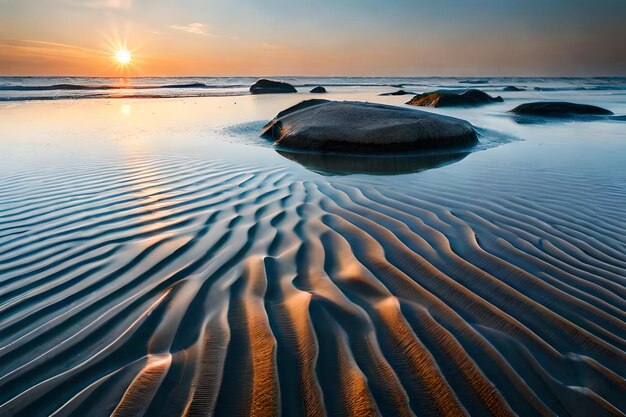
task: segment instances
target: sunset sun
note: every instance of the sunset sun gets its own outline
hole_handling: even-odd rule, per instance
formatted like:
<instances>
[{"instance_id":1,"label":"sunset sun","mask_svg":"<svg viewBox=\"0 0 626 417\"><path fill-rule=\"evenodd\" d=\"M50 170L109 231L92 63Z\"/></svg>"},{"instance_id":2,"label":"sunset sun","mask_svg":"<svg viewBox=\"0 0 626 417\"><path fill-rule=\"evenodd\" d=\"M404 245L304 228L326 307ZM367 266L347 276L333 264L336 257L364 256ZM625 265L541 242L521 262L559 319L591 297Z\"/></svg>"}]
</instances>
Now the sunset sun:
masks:
<instances>
[{"instance_id":1,"label":"sunset sun","mask_svg":"<svg viewBox=\"0 0 626 417\"><path fill-rule=\"evenodd\" d=\"M122 50L117 50L115 53L115 58L118 63L125 65L125 64L129 64L131 61L131 52L125 49L120 49Z\"/></svg>"}]
</instances>

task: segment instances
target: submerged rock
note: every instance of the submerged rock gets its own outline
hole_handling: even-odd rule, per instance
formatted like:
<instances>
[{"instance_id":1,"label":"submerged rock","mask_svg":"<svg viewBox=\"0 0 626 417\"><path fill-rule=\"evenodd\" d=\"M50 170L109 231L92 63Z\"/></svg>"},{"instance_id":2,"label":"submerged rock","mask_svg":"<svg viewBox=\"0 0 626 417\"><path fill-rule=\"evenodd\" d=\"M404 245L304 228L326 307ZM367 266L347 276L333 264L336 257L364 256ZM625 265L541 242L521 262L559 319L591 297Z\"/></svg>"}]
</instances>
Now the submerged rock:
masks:
<instances>
[{"instance_id":1,"label":"submerged rock","mask_svg":"<svg viewBox=\"0 0 626 417\"><path fill-rule=\"evenodd\" d=\"M474 106L504 101L501 96L493 97L483 91L474 89L460 91L452 90L440 90L417 95L406 104L417 106L440 107L463 106Z\"/></svg>"},{"instance_id":2,"label":"submerged rock","mask_svg":"<svg viewBox=\"0 0 626 417\"><path fill-rule=\"evenodd\" d=\"M318 94L323 93L327 93L327 90L322 86L318 86L309 91L311 92L310 93Z\"/></svg>"},{"instance_id":3,"label":"submerged rock","mask_svg":"<svg viewBox=\"0 0 626 417\"><path fill-rule=\"evenodd\" d=\"M159 87L161 88L209 88L207 87L209 86L204 83L197 82L195 83L181 84L163 85Z\"/></svg>"},{"instance_id":4,"label":"submerged rock","mask_svg":"<svg viewBox=\"0 0 626 417\"><path fill-rule=\"evenodd\" d=\"M465 80L458 81L460 82L458 83L465 84L486 84L490 83L490 80L480 79L475 80L469 79Z\"/></svg>"},{"instance_id":5,"label":"submerged rock","mask_svg":"<svg viewBox=\"0 0 626 417\"><path fill-rule=\"evenodd\" d=\"M521 88L514 86L508 86L504 88L503 91L510 92L515 92L526 91L526 89L525 88Z\"/></svg>"},{"instance_id":6,"label":"submerged rock","mask_svg":"<svg viewBox=\"0 0 626 417\"><path fill-rule=\"evenodd\" d=\"M297 93L297 90L290 84L283 82L264 79L260 79L253 84L250 88L250 92L253 94L266 94L289 93Z\"/></svg>"},{"instance_id":7,"label":"submerged rock","mask_svg":"<svg viewBox=\"0 0 626 417\"><path fill-rule=\"evenodd\" d=\"M416 93L406 91L404 90L398 90L398 91L386 93L379 94L379 96L392 96L411 95Z\"/></svg>"},{"instance_id":8,"label":"submerged rock","mask_svg":"<svg viewBox=\"0 0 626 417\"><path fill-rule=\"evenodd\" d=\"M553 117L591 116L598 116L613 115L613 112L603 108L591 105L579 104L568 102L533 102L520 105L510 111L512 113L519 115Z\"/></svg>"},{"instance_id":9,"label":"submerged rock","mask_svg":"<svg viewBox=\"0 0 626 417\"><path fill-rule=\"evenodd\" d=\"M281 112L263 128L262 135L273 139L276 145L286 149L325 151L390 153L411 150L428 150L458 148L471 146L477 143L477 135L472 125L463 120L412 109L373 103L328 101L319 99L305 101Z\"/></svg>"}]
</instances>

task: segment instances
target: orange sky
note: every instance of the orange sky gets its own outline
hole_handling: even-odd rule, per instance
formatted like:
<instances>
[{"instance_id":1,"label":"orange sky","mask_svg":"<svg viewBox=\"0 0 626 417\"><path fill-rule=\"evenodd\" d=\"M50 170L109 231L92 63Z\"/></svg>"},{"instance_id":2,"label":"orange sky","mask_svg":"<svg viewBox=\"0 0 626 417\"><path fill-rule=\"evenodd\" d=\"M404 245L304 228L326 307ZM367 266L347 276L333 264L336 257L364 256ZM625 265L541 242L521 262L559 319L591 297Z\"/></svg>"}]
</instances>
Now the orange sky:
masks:
<instances>
[{"instance_id":1,"label":"orange sky","mask_svg":"<svg viewBox=\"0 0 626 417\"><path fill-rule=\"evenodd\" d=\"M626 2L611 0L540 0L515 1L509 0L485 0L480 2L457 0L390 1L356 0L301 2L269 0L260 4L251 0L174 1L154 0L1 0L0 5L0 75L170 76L199 75L626 75L626 45L616 40L625 38ZM133 52L132 66L122 69L114 63L113 52L124 44Z\"/></svg>"}]
</instances>

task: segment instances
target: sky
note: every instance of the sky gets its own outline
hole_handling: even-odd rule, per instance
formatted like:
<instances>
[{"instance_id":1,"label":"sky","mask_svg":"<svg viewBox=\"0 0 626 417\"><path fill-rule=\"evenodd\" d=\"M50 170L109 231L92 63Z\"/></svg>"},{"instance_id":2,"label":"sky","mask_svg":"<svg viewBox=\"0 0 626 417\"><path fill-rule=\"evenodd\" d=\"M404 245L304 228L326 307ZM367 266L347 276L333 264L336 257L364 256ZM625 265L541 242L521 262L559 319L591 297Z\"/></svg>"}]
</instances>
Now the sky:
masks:
<instances>
[{"instance_id":1,"label":"sky","mask_svg":"<svg viewBox=\"0 0 626 417\"><path fill-rule=\"evenodd\" d=\"M0 0L0 75L147 76L218 76L299 75L322 76L626 76L626 0L175 0ZM115 50L126 48L132 52L132 63L127 66L117 65L114 59Z\"/></svg>"}]
</instances>

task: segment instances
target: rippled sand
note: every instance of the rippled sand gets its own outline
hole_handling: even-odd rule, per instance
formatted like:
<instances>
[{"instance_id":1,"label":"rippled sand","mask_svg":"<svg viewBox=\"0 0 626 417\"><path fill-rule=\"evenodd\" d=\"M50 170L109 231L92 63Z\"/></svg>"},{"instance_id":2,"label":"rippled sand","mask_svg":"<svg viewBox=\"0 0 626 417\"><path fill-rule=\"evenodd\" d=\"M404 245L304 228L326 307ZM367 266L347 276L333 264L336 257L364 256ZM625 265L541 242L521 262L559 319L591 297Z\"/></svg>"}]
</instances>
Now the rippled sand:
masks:
<instances>
[{"instance_id":1,"label":"rippled sand","mask_svg":"<svg viewBox=\"0 0 626 417\"><path fill-rule=\"evenodd\" d=\"M58 154L40 168L19 162L31 158L13 144L14 167L0 182L0 415L223 415L562 415L585 416L622 415L626 410L626 196L625 139L616 124L514 127L508 126L525 140L474 154L437 169L399 176L331 176L314 174L269 149L246 145L205 143L204 153L170 151L179 134L157 141L151 132L132 142L121 133L114 143L128 141L115 152L103 143L101 155L79 158L63 153L75 140L50 151ZM181 109L182 102L157 105L131 101L135 112L158 112L161 105ZM42 146L34 126L22 146ZM583 140L582 128L604 135L593 144ZM32 108L12 109L17 120ZM250 98L243 121L258 99ZM499 116L481 121L493 128ZM581 146L575 151L564 138Z\"/></svg>"}]
</instances>

